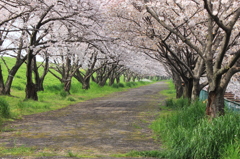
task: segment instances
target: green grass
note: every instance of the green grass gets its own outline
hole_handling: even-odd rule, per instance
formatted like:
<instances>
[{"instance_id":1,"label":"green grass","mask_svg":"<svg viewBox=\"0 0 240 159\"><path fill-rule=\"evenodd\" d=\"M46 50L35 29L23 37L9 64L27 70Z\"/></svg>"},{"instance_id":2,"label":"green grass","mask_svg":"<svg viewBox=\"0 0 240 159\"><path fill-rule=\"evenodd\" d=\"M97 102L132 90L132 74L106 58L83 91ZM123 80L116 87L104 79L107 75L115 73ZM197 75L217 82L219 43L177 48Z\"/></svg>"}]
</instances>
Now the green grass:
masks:
<instances>
[{"instance_id":1,"label":"green grass","mask_svg":"<svg viewBox=\"0 0 240 159\"><path fill-rule=\"evenodd\" d=\"M0 98L0 117L6 118L10 118L10 108L8 103L4 98Z\"/></svg>"},{"instance_id":2,"label":"green grass","mask_svg":"<svg viewBox=\"0 0 240 159\"><path fill-rule=\"evenodd\" d=\"M173 109L170 115L164 116L160 116L151 126L155 133L156 137L162 141L165 149L162 153L167 154L165 158L176 159L183 159L190 158L197 159L201 158L214 159L239 158L240 154L240 145L239 141L240 135L240 115L233 112L227 111L226 115L210 120L205 116L205 104L199 101L185 106L180 109L174 105L169 107ZM180 105L182 104L182 99L174 102Z\"/></svg>"},{"instance_id":3,"label":"green grass","mask_svg":"<svg viewBox=\"0 0 240 159\"><path fill-rule=\"evenodd\" d=\"M168 85L169 89L164 90L160 92L161 94L166 96L171 99L171 98L175 98L176 96L176 92L174 84L172 80L167 80L166 82Z\"/></svg>"},{"instance_id":4,"label":"green grass","mask_svg":"<svg viewBox=\"0 0 240 159\"><path fill-rule=\"evenodd\" d=\"M25 147L26 146L22 146L20 147L16 147L10 148L0 147L0 154L2 157L7 156L19 156L26 155L24 156L35 154L33 153L37 150L35 148Z\"/></svg>"}]
</instances>

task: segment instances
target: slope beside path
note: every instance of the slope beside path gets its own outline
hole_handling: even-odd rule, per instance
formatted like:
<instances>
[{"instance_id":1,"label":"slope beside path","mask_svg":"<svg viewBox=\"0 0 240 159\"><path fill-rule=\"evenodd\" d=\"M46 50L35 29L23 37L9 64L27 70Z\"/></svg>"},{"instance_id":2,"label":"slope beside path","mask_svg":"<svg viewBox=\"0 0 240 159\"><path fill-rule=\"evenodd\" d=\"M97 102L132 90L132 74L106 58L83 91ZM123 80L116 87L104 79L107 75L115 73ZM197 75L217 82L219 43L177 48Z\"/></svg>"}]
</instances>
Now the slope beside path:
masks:
<instances>
[{"instance_id":1,"label":"slope beside path","mask_svg":"<svg viewBox=\"0 0 240 159\"><path fill-rule=\"evenodd\" d=\"M12 147L18 147L22 146L35 148L37 153L54 153L58 156L66 156L69 152L83 156L104 157L108 157L114 154L126 153L132 150L156 150L160 148L160 145L152 139L152 132L148 127L151 121L158 115L159 109L159 103L163 102L165 97L159 93L162 90L167 89L167 85L163 82L159 82L153 84L132 89L125 92L115 93L106 97L93 99L58 110L33 115L25 116L23 120L18 120L7 124L6 127L12 127L14 131L1 133L0 142L1 146ZM21 157L25 159L32 158L51 158L49 157ZM63 158L65 157L54 157L53 158Z\"/></svg>"}]
</instances>

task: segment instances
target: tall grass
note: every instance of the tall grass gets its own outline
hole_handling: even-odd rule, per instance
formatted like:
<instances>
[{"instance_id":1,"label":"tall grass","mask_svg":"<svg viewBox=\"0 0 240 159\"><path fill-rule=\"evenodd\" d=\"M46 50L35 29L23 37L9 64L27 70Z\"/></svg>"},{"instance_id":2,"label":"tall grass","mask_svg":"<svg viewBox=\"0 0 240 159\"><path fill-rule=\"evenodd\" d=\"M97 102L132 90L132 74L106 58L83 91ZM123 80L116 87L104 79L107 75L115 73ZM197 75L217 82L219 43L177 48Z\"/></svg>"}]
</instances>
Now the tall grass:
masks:
<instances>
[{"instance_id":1,"label":"tall grass","mask_svg":"<svg viewBox=\"0 0 240 159\"><path fill-rule=\"evenodd\" d=\"M205 115L205 105L201 102L195 102L188 106L187 105L181 109L175 109L171 115L161 117L154 122L151 127L157 135L163 141L165 148L165 152L167 152L167 158L178 159L211 159L226 158L240 156L240 145L239 141L240 135L240 115L233 112L227 111L226 115L214 119L210 121ZM180 103L182 103L180 98ZM179 101L174 101L177 103Z\"/></svg>"}]
</instances>

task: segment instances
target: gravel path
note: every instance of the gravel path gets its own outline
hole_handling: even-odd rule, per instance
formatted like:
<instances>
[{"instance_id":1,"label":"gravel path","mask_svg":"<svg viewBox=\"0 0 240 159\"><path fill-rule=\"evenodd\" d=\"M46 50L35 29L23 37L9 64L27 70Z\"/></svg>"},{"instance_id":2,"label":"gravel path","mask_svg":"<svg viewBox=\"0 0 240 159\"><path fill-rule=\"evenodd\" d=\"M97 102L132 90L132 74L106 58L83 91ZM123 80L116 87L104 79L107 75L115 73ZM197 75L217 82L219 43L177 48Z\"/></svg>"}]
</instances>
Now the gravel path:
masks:
<instances>
[{"instance_id":1,"label":"gravel path","mask_svg":"<svg viewBox=\"0 0 240 159\"><path fill-rule=\"evenodd\" d=\"M163 82L159 82L157 83L128 90L130 91L117 93L101 98L97 98L80 103L58 110L33 115L25 116L24 119L15 121L7 124L6 127L12 127L14 131L1 133L0 144L10 147L20 147L18 146L32 147L36 149L37 153L54 153L58 156L65 156L72 152L72 153L84 156L99 157L106 159L110 159L113 154L117 154L126 153L132 150L155 150L160 149L160 145L152 139L152 132L148 127L151 121L157 116L159 109L159 103L163 102L165 97L158 92L167 88L167 85ZM28 156L21 159L30 159L34 158L49 159L63 159L68 157L34 157Z\"/></svg>"}]
</instances>

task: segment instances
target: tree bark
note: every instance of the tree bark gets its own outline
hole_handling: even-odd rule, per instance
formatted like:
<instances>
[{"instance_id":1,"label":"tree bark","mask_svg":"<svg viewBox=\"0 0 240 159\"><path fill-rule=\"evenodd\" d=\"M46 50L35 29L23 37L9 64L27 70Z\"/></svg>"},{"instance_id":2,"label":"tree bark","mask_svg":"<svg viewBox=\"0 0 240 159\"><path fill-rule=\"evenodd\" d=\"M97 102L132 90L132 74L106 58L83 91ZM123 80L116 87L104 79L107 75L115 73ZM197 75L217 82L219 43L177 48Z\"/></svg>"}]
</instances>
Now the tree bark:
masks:
<instances>
[{"instance_id":1,"label":"tree bark","mask_svg":"<svg viewBox=\"0 0 240 159\"><path fill-rule=\"evenodd\" d=\"M192 91L191 96L191 101L194 101L198 99L199 98L200 90L201 92L199 81L199 79L193 79Z\"/></svg>"},{"instance_id":2,"label":"tree bark","mask_svg":"<svg viewBox=\"0 0 240 159\"><path fill-rule=\"evenodd\" d=\"M70 94L71 84L71 80L70 79L66 79L68 80L64 81L64 91L65 91L69 94Z\"/></svg>"},{"instance_id":3,"label":"tree bark","mask_svg":"<svg viewBox=\"0 0 240 159\"><path fill-rule=\"evenodd\" d=\"M36 57L34 57L34 65L33 69L34 67L35 80L37 87L38 91L44 91L44 88L43 83L46 76L48 72L49 66L49 57L46 57L45 61L45 65L41 67L45 68L44 69L42 76L40 77L37 64L36 59Z\"/></svg>"},{"instance_id":4,"label":"tree bark","mask_svg":"<svg viewBox=\"0 0 240 159\"><path fill-rule=\"evenodd\" d=\"M87 77L82 83L82 89L88 90L89 88L90 90L90 77Z\"/></svg>"},{"instance_id":5,"label":"tree bark","mask_svg":"<svg viewBox=\"0 0 240 159\"><path fill-rule=\"evenodd\" d=\"M224 91L221 89L216 89L218 90L209 92L208 99L208 101L206 109L206 115L211 116L209 117L214 118L218 116L224 115L225 111L224 113Z\"/></svg>"},{"instance_id":6,"label":"tree bark","mask_svg":"<svg viewBox=\"0 0 240 159\"><path fill-rule=\"evenodd\" d=\"M175 85L176 93L176 97L177 99L182 97L183 95L183 86L184 84L177 74L173 71L172 70L172 74L174 85Z\"/></svg>"},{"instance_id":7,"label":"tree bark","mask_svg":"<svg viewBox=\"0 0 240 159\"><path fill-rule=\"evenodd\" d=\"M183 88L183 97L189 99L190 102L191 100L191 98L193 86L193 80L194 79L190 78L186 80L185 81Z\"/></svg>"},{"instance_id":8,"label":"tree bark","mask_svg":"<svg viewBox=\"0 0 240 159\"><path fill-rule=\"evenodd\" d=\"M114 84L115 80L114 76L112 74L109 78L109 86L112 86Z\"/></svg>"},{"instance_id":9,"label":"tree bark","mask_svg":"<svg viewBox=\"0 0 240 159\"><path fill-rule=\"evenodd\" d=\"M24 98L29 99L38 100L37 92L38 90L37 85L33 83L32 78L32 62L34 57L33 52L32 50L29 50L27 58L27 67L26 76L27 80L26 87L25 93L26 91L26 97Z\"/></svg>"},{"instance_id":10,"label":"tree bark","mask_svg":"<svg viewBox=\"0 0 240 159\"><path fill-rule=\"evenodd\" d=\"M4 94L5 87L2 73L1 64L0 65L0 95Z\"/></svg>"}]
</instances>

